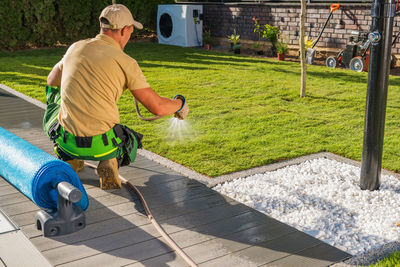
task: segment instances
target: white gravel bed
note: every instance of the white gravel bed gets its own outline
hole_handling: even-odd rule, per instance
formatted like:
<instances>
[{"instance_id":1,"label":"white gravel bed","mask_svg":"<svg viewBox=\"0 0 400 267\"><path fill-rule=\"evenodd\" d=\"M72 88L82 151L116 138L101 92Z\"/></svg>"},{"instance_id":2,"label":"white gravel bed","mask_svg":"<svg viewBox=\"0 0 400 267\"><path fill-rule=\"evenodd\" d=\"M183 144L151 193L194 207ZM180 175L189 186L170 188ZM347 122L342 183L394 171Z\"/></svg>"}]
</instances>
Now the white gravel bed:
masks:
<instances>
[{"instance_id":1,"label":"white gravel bed","mask_svg":"<svg viewBox=\"0 0 400 267\"><path fill-rule=\"evenodd\" d=\"M355 256L380 247L391 242L398 241L400 230L400 180L394 176L382 175L380 190L373 191L361 190L359 186L360 168L333 160L322 158L317 158L303 163L282 168L275 171L258 174L217 185L213 189L293 227Z\"/></svg>"}]
</instances>

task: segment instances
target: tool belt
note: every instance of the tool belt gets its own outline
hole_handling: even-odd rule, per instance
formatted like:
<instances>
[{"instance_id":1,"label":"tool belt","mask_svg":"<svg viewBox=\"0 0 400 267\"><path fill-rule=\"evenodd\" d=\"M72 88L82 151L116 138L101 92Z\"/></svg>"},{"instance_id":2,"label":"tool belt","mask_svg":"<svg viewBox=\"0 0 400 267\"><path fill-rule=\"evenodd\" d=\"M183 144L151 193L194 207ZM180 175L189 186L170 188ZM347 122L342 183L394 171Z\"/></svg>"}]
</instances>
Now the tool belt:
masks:
<instances>
[{"instance_id":1,"label":"tool belt","mask_svg":"<svg viewBox=\"0 0 400 267\"><path fill-rule=\"evenodd\" d=\"M55 142L59 149L55 151L59 157L63 160L78 159L100 161L117 158L119 166L125 166L135 161L137 149L142 147L141 141L143 136L126 126L118 124L104 134L88 137L83 137L75 136L64 129L58 121L50 127L48 134L51 140Z\"/></svg>"},{"instance_id":2,"label":"tool belt","mask_svg":"<svg viewBox=\"0 0 400 267\"><path fill-rule=\"evenodd\" d=\"M60 88L56 87L46 86L47 107L43 122L43 127L46 133L55 144L55 152L60 159L66 161L76 159L100 161L117 158L119 166L123 166L128 165L136 159L137 148L142 148L142 135L123 125L117 124L104 134L88 137L83 137L75 136L64 129L57 119L60 105Z\"/></svg>"}]
</instances>

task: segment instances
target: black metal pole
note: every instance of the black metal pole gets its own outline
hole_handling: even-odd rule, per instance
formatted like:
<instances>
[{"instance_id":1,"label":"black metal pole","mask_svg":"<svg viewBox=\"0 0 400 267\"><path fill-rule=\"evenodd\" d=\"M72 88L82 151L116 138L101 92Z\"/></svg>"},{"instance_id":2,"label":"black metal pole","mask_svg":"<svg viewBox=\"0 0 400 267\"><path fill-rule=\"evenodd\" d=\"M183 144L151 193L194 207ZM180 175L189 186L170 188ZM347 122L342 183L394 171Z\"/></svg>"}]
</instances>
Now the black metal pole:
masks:
<instances>
[{"instance_id":1,"label":"black metal pole","mask_svg":"<svg viewBox=\"0 0 400 267\"><path fill-rule=\"evenodd\" d=\"M391 43L393 28L393 22L395 14L395 4L394 0L375 0L373 4L371 13L372 17L371 33L368 35L371 42L369 62L369 71L367 93L365 122L364 127L364 136L360 182L361 189L375 190L379 189L380 183L382 155L387 97L387 90L389 78L391 47Z\"/></svg>"}]
</instances>

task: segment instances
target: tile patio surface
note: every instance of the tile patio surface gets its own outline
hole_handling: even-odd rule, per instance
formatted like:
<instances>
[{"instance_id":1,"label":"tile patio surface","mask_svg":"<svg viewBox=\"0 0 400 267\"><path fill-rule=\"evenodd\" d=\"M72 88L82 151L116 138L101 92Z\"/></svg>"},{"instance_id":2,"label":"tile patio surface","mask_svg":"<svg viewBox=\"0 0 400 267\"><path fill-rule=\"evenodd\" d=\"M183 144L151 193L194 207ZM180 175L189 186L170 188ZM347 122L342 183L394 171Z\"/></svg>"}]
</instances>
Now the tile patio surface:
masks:
<instances>
[{"instance_id":1,"label":"tile patio surface","mask_svg":"<svg viewBox=\"0 0 400 267\"><path fill-rule=\"evenodd\" d=\"M120 173L140 190L146 199L155 218L183 250L200 266L327 266L350 257L350 255L321 241L216 192L196 180L192 180L139 155L136 162L120 169ZM79 175L89 195L90 206L86 213L86 228L73 234L51 238L44 238L40 231L36 230L34 217L39 208L0 176L0 208L14 221L29 240L52 266L188 266L185 262L172 250L148 220L138 199L134 192L126 186L119 190L104 191L99 189L99 182L93 170L87 167ZM47 152L52 154L52 145L42 130L43 109L0 88L0 126ZM0 252L0 267L2 262ZM0 233L0 245L2 237Z\"/></svg>"}]
</instances>

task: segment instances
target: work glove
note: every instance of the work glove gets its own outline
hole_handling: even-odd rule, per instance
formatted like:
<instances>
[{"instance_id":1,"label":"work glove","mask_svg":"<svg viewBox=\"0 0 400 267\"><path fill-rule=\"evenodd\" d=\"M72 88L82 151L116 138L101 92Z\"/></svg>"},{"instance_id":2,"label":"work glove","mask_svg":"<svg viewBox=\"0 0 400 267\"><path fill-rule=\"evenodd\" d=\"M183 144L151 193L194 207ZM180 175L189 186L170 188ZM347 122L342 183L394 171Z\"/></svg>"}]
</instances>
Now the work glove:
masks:
<instances>
[{"instance_id":1,"label":"work glove","mask_svg":"<svg viewBox=\"0 0 400 267\"><path fill-rule=\"evenodd\" d=\"M183 103L182 102L182 107L177 111L175 112L174 117L180 119L180 120L184 120L187 116L189 111L189 108L187 103L185 99L182 95L177 95L173 98L176 99L181 99Z\"/></svg>"}]
</instances>

